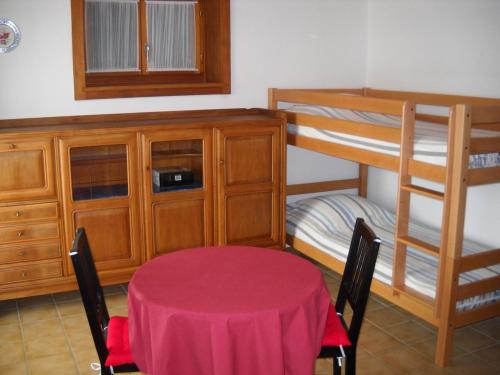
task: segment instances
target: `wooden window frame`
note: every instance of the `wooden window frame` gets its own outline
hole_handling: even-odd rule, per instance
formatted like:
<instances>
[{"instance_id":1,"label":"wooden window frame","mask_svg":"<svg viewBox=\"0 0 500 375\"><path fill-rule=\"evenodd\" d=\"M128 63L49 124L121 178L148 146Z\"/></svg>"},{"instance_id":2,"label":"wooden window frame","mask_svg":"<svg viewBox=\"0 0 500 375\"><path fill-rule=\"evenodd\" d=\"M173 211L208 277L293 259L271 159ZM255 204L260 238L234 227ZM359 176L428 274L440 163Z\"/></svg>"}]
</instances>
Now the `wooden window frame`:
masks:
<instances>
[{"instance_id":1,"label":"wooden window frame","mask_svg":"<svg viewBox=\"0 0 500 375\"><path fill-rule=\"evenodd\" d=\"M230 66L230 43L229 0L198 0L201 14L197 27L197 63L198 71L188 71L148 72L143 68L138 72L121 72L87 73L85 67L85 41L84 0L71 0L73 56L74 84L75 100L111 98L181 95L216 94L227 94L231 93ZM141 0L139 11L141 34L146 34L145 11L145 3ZM145 50L140 46L140 61L146 59Z\"/></svg>"}]
</instances>

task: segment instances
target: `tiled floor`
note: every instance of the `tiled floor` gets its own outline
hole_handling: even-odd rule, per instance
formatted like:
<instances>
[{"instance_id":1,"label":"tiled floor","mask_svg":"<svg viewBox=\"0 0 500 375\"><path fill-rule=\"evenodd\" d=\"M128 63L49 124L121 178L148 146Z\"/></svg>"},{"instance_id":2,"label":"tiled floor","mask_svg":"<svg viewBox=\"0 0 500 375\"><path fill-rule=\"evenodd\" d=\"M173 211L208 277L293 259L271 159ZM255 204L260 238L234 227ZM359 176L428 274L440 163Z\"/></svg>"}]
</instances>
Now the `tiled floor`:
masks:
<instances>
[{"instance_id":1,"label":"tiled floor","mask_svg":"<svg viewBox=\"0 0 500 375\"><path fill-rule=\"evenodd\" d=\"M500 318L485 321L456 331L454 364L444 370L433 365L433 356L436 333L435 329L411 315L376 297L372 297L369 304L358 348L358 374L365 374L500 374ZM97 374L90 369L89 363L96 361L97 357L78 292L67 293L0 302L0 374L27 374L31 375L74 374ZM127 315L126 288L122 286L105 287L106 299L111 315ZM325 280L331 290L332 296L336 296L339 280L337 275L329 271L324 271ZM331 374L331 360L317 360L316 375Z\"/></svg>"}]
</instances>

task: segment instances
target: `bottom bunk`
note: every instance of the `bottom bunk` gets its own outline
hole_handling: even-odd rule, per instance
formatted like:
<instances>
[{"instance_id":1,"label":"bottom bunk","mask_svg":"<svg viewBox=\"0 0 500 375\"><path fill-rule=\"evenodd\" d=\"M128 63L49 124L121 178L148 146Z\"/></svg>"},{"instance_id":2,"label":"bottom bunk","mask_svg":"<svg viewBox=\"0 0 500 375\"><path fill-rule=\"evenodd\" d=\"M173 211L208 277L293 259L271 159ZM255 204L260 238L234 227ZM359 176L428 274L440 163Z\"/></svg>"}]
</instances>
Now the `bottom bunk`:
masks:
<instances>
[{"instance_id":1,"label":"bottom bunk","mask_svg":"<svg viewBox=\"0 0 500 375\"><path fill-rule=\"evenodd\" d=\"M287 235L289 244L298 250L341 273L346 257L356 217L363 217L367 223L382 240L374 276L374 291L400 306L391 288L393 267L394 231L396 219L395 214L360 196L340 194L330 194L301 200L287 205ZM428 301L428 306L422 306L421 300L414 303L415 309L410 309L414 314L438 326L438 321L433 307L436 294L438 259L425 253L408 248L405 283L411 290L415 290ZM458 301L456 307L458 313L493 304L500 301L500 289L491 292ZM460 274L459 285L500 276L500 265L495 265L466 272ZM440 237L439 231L418 223L412 223L409 230L412 236L438 245ZM464 240L463 256L479 253L486 246L470 241ZM408 310L408 302L403 305Z\"/></svg>"}]
</instances>

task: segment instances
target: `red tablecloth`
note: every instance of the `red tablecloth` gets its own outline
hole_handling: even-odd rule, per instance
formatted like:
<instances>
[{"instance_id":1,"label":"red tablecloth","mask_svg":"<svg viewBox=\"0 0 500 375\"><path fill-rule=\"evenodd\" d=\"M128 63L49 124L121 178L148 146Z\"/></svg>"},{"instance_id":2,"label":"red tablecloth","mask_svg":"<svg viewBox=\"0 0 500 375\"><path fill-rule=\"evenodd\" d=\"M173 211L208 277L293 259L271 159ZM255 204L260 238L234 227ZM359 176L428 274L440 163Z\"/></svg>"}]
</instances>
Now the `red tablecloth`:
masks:
<instances>
[{"instance_id":1,"label":"red tablecloth","mask_svg":"<svg viewBox=\"0 0 500 375\"><path fill-rule=\"evenodd\" d=\"M266 374L312 375L314 370L314 362L320 348L330 297L319 270L306 260L282 251L250 247L228 246L184 250L158 257L139 268L130 282L128 295L130 340L134 359L141 371L154 375L251 375Z\"/></svg>"}]
</instances>

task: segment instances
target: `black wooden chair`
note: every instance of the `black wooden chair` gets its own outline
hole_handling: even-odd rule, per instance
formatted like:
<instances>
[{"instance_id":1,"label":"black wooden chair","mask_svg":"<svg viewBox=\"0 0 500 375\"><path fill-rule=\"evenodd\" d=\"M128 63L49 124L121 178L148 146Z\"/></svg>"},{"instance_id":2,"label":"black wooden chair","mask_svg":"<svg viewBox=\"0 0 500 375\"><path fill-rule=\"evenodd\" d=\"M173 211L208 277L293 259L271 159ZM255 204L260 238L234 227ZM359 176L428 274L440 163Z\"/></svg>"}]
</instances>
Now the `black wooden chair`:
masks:
<instances>
[{"instance_id":1,"label":"black wooden chair","mask_svg":"<svg viewBox=\"0 0 500 375\"><path fill-rule=\"evenodd\" d=\"M128 319L125 317L113 317L110 319L106 305L102 288L100 284L85 232L84 228L78 228L75 237L70 254L90 328L95 346L99 357L101 375L107 375L125 372L135 372L139 371L132 358L128 338Z\"/></svg>"},{"instance_id":2,"label":"black wooden chair","mask_svg":"<svg viewBox=\"0 0 500 375\"><path fill-rule=\"evenodd\" d=\"M319 358L333 358L333 374L337 375L341 373L341 360L345 357L345 374L355 374L356 368L356 348L367 303L379 248L381 241L361 218L357 218L350 247L335 306L330 305L326 327ZM343 317L346 302L350 304L353 314L349 327Z\"/></svg>"}]
</instances>

